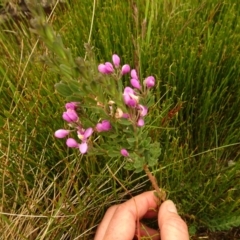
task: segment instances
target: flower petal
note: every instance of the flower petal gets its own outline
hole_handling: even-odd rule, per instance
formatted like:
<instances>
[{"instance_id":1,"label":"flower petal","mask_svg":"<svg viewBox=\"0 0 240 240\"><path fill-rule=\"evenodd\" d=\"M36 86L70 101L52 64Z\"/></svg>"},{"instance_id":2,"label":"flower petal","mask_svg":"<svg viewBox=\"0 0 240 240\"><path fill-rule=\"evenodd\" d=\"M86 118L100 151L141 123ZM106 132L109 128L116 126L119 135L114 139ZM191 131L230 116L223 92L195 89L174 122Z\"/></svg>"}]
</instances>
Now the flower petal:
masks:
<instances>
[{"instance_id":1,"label":"flower petal","mask_svg":"<svg viewBox=\"0 0 240 240\"><path fill-rule=\"evenodd\" d=\"M79 144L78 144L76 140L72 138L68 138L66 141L66 145L71 148L77 148Z\"/></svg>"},{"instance_id":2,"label":"flower petal","mask_svg":"<svg viewBox=\"0 0 240 240\"><path fill-rule=\"evenodd\" d=\"M79 149L82 154L85 154L87 152L88 148L88 146L86 142L82 142L84 143L79 144Z\"/></svg>"},{"instance_id":3,"label":"flower petal","mask_svg":"<svg viewBox=\"0 0 240 240\"><path fill-rule=\"evenodd\" d=\"M54 133L55 137L59 138L63 138L67 136L70 132L70 130L60 129L58 130Z\"/></svg>"},{"instance_id":4,"label":"flower petal","mask_svg":"<svg viewBox=\"0 0 240 240\"><path fill-rule=\"evenodd\" d=\"M84 139L85 139L89 138L92 134L93 132L93 128L87 128L84 133Z\"/></svg>"},{"instance_id":5,"label":"flower petal","mask_svg":"<svg viewBox=\"0 0 240 240\"><path fill-rule=\"evenodd\" d=\"M143 124L145 124L143 119L142 118L138 118L140 119L137 121L137 126L141 127L145 125Z\"/></svg>"}]
</instances>

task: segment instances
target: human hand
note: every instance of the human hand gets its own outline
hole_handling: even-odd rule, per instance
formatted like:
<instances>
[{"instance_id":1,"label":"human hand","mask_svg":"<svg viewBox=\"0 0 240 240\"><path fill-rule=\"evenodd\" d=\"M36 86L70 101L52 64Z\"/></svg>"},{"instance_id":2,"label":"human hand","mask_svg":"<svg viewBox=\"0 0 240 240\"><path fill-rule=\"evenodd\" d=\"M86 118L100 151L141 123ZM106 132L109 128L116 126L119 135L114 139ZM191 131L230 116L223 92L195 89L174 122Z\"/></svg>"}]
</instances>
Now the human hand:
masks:
<instances>
[{"instance_id":1,"label":"human hand","mask_svg":"<svg viewBox=\"0 0 240 240\"><path fill-rule=\"evenodd\" d=\"M161 235L161 240L189 240L188 228L186 224L177 213L176 207L172 201L168 200L162 203L158 213L153 209L157 209L157 200L155 196L153 191L149 191L141 194L129 200L124 203L110 207L107 211L104 217L97 230L94 240L131 240L140 233L141 237L149 237L145 239L159 240ZM153 217L157 217L160 230L160 235L158 231L150 228L140 223L140 228L138 231L138 220L141 220L143 218L150 218Z\"/></svg>"}]
</instances>

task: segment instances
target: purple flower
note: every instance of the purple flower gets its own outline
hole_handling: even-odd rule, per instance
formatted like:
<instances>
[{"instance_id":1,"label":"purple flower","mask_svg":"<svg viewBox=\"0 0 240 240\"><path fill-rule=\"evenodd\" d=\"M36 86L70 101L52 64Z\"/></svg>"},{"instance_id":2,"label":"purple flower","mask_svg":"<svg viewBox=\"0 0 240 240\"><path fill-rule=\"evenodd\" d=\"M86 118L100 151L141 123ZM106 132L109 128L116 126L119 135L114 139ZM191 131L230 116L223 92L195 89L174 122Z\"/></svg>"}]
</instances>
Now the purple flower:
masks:
<instances>
[{"instance_id":1,"label":"purple flower","mask_svg":"<svg viewBox=\"0 0 240 240\"><path fill-rule=\"evenodd\" d=\"M139 99L137 95L136 97L134 90L132 88L128 87L127 86L124 90L123 97L125 104L130 107L134 107L133 108L137 106Z\"/></svg>"},{"instance_id":2,"label":"purple flower","mask_svg":"<svg viewBox=\"0 0 240 240\"><path fill-rule=\"evenodd\" d=\"M58 130L54 133L54 134L56 138L63 138L67 136L70 132L70 130L60 129Z\"/></svg>"},{"instance_id":3,"label":"purple flower","mask_svg":"<svg viewBox=\"0 0 240 240\"><path fill-rule=\"evenodd\" d=\"M76 110L77 106L78 106L78 102L68 102L70 103L66 103L65 106L66 110L71 109L72 110Z\"/></svg>"},{"instance_id":4,"label":"purple flower","mask_svg":"<svg viewBox=\"0 0 240 240\"><path fill-rule=\"evenodd\" d=\"M72 138L68 138L66 141L66 145L71 148L77 148L79 145L76 140Z\"/></svg>"},{"instance_id":5,"label":"purple flower","mask_svg":"<svg viewBox=\"0 0 240 240\"><path fill-rule=\"evenodd\" d=\"M143 119L141 118L139 118L137 122L137 126L141 127L145 125L143 124L145 124Z\"/></svg>"},{"instance_id":6,"label":"purple flower","mask_svg":"<svg viewBox=\"0 0 240 240\"><path fill-rule=\"evenodd\" d=\"M99 72L105 74L110 74L114 72L114 70L113 65L109 62L104 63L106 64L99 64L98 69Z\"/></svg>"},{"instance_id":7,"label":"purple flower","mask_svg":"<svg viewBox=\"0 0 240 240\"><path fill-rule=\"evenodd\" d=\"M120 151L121 155L125 157L129 157L129 154L127 150L125 149L121 149Z\"/></svg>"},{"instance_id":8,"label":"purple flower","mask_svg":"<svg viewBox=\"0 0 240 240\"><path fill-rule=\"evenodd\" d=\"M112 56L112 60L115 67L118 68L120 65L120 58L117 54L113 54Z\"/></svg>"},{"instance_id":9,"label":"purple flower","mask_svg":"<svg viewBox=\"0 0 240 240\"><path fill-rule=\"evenodd\" d=\"M132 69L130 74L131 76L131 78L136 79L138 79L138 77L137 73L135 69Z\"/></svg>"},{"instance_id":10,"label":"purple flower","mask_svg":"<svg viewBox=\"0 0 240 240\"><path fill-rule=\"evenodd\" d=\"M139 104L138 107L140 116L142 117L146 116L148 111L147 107Z\"/></svg>"},{"instance_id":11,"label":"purple flower","mask_svg":"<svg viewBox=\"0 0 240 240\"><path fill-rule=\"evenodd\" d=\"M155 84L155 78L152 76L147 77L144 81L143 84L146 85L147 88L152 88Z\"/></svg>"},{"instance_id":12,"label":"purple flower","mask_svg":"<svg viewBox=\"0 0 240 240\"><path fill-rule=\"evenodd\" d=\"M141 86L139 80L137 79L132 78L130 81L132 86L135 88L140 90L141 88Z\"/></svg>"},{"instance_id":13,"label":"purple flower","mask_svg":"<svg viewBox=\"0 0 240 240\"><path fill-rule=\"evenodd\" d=\"M65 121L69 122L69 123L78 121L78 116L75 110L69 108L68 110L67 108L67 111L63 113L62 117Z\"/></svg>"},{"instance_id":14,"label":"purple flower","mask_svg":"<svg viewBox=\"0 0 240 240\"><path fill-rule=\"evenodd\" d=\"M111 129L111 125L109 121L107 120L103 120L102 122L97 124L96 126L96 130L99 132L109 131Z\"/></svg>"},{"instance_id":15,"label":"purple flower","mask_svg":"<svg viewBox=\"0 0 240 240\"><path fill-rule=\"evenodd\" d=\"M122 75L129 73L130 71L131 70L129 65L128 64L124 64L126 65L123 65L121 71Z\"/></svg>"}]
</instances>

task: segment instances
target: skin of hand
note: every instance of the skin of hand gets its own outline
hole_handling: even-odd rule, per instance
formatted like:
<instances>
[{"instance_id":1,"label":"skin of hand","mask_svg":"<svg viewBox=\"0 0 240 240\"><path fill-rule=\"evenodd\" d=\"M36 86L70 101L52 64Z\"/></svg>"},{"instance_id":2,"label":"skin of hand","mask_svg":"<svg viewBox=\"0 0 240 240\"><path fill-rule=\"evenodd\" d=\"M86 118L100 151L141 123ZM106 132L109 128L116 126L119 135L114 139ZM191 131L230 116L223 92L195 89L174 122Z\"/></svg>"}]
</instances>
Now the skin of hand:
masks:
<instances>
[{"instance_id":1,"label":"skin of hand","mask_svg":"<svg viewBox=\"0 0 240 240\"><path fill-rule=\"evenodd\" d=\"M188 229L186 224L181 218L178 214L176 208L174 204L170 199L162 203L158 212L156 211L157 207L157 199L153 191L149 191L141 194L119 205L115 205L109 208L100 224L99 224L94 240L128 240L137 239L138 233L140 232L141 237L149 237L145 239L159 240L161 235L161 240L189 240L189 236ZM160 230L160 232L154 229L152 229L142 224L138 224L138 220L140 220L143 218L151 218L154 217L158 218L158 223ZM138 226L141 228L138 231Z\"/></svg>"}]
</instances>

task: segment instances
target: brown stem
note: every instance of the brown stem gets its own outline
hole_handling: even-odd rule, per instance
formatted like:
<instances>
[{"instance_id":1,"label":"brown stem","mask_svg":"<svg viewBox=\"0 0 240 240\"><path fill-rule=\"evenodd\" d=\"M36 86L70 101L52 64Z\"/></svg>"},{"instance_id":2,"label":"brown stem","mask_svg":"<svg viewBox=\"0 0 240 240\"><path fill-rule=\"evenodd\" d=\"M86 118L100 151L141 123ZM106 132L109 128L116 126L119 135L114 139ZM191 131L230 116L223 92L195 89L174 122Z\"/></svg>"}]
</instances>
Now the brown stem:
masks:
<instances>
[{"instance_id":1,"label":"brown stem","mask_svg":"<svg viewBox=\"0 0 240 240\"><path fill-rule=\"evenodd\" d=\"M152 184L153 188L156 190L158 197L161 202L165 201L166 197L166 195L165 191L164 191L158 187L157 181L155 177L153 176L148 167L149 166L145 164L143 167L144 170Z\"/></svg>"}]
</instances>

